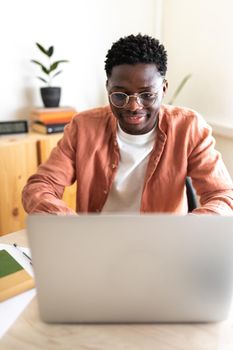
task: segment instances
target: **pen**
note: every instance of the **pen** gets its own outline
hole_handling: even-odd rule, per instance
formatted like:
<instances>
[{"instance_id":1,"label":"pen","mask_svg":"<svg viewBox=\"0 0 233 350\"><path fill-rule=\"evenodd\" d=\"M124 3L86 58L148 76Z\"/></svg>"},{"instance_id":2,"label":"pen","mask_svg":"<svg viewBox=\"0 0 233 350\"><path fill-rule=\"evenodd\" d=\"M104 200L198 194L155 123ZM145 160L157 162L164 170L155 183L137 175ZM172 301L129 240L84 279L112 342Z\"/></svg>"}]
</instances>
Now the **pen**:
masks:
<instances>
[{"instance_id":1,"label":"pen","mask_svg":"<svg viewBox=\"0 0 233 350\"><path fill-rule=\"evenodd\" d=\"M16 243L13 243L13 246L25 256L29 261L32 266L32 260L25 252L20 249Z\"/></svg>"}]
</instances>

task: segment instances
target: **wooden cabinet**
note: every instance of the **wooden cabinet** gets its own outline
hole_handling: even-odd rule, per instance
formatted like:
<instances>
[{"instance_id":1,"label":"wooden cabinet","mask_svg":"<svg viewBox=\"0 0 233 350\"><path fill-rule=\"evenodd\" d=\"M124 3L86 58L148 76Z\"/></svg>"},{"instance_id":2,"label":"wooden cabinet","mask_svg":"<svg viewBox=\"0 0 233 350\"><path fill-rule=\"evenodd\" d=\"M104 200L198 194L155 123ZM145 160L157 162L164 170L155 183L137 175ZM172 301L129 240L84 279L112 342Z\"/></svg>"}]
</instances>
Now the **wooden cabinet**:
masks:
<instances>
[{"instance_id":1,"label":"wooden cabinet","mask_svg":"<svg viewBox=\"0 0 233 350\"><path fill-rule=\"evenodd\" d=\"M1 190L0 201L0 235L19 230L25 228L25 222L26 214L22 206L21 197L22 190L29 176L36 172L38 165L47 159L53 147L55 147L57 142L62 136L62 134L45 135L34 133L24 135L8 136L0 136L0 186ZM65 190L63 198L68 205L75 210L76 185L74 184Z\"/></svg>"},{"instance_id":2,"label":"wooden cabinet","mask_svg":"<svg viewBox=\"0 0 233 350\"><path fill-rule=\"evenodd\" d=\"M3 234L18 230L24 227L26 213L24 211L21 201L21 193L28 177L36 171L38 165L37 154L37 149L35 140L29 138L27 139L23 139L17 138L6 138L0 142L0 186L1 190L0 201L0 234Z\"/></svg>"}]
</instances>

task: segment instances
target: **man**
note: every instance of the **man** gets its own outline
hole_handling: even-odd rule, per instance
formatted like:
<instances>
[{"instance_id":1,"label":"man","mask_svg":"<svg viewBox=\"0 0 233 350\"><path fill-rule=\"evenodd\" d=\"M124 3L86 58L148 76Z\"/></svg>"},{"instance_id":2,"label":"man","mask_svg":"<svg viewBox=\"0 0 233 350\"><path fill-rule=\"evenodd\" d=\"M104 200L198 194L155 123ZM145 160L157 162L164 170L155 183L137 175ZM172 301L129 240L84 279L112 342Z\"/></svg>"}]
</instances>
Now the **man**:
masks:
<instances>
[{"instance_id":1,"label":"man","mask_svg":"<svg viewBox=\"0 0 233 350\"><path fill-rule=\"evenodd\" d=\"M146 35L137 34L122 38L113 44L106 57L105 66L107 77L106 85L110 106L98 108L80 113L66 126L63 137L46 162L40 166L36 174L30 177L23 191L23 204L26 212L74 213L61 199L65 187L77 180L77 212L168 212L182 214L187 214L187 201L185 187L185 178L190 176L197 193L200 197L201 206L192 212L196 214L200 213L228 215L233 213L233 185L219 153L214 149L214 143L210 129L202 117L191 109L162 105L162 101L167 90L168 84L165 78L167 67L167 55L163 45L157 40Z\"/></svg>"}]
</instances>

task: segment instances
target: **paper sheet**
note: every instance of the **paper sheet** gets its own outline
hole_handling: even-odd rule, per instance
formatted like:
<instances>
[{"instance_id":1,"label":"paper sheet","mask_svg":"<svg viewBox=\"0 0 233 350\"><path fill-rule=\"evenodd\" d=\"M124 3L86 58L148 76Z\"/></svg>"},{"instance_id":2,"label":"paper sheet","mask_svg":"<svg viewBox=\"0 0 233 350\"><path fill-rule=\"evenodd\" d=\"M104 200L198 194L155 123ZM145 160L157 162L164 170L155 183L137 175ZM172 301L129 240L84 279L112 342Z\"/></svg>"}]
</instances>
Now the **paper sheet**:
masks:
<instances>
[{"instance_id":1,"label":"paper sheet","mask_svg":"<svg viewBox=\"0 0 233 350\"><path fill-rule=\"evenodd\" d=\"M35 296L36 292L35 288L28 291L22 293L6 300L0 303L0 339L15 321L32 299ZM19 251L13 246L8 244L0 244L0 250L4 249L15 258L18 263L21 264L30 275L33 276L33 270L30 264L28 259ZM30 256L30 252L28 248L19 247L27 254Z\"/></svg>"}]
</instances>

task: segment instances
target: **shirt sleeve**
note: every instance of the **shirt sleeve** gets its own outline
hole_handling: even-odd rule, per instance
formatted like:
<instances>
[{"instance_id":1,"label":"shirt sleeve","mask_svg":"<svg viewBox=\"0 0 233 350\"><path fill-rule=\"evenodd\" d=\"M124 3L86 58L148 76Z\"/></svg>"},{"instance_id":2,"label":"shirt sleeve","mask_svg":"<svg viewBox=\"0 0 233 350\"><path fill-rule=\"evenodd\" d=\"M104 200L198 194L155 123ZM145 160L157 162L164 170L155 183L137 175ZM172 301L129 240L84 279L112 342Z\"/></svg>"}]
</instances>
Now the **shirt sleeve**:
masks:
<instances>
[{"instance_id":1,"label":"shirt sleeve","mask_svg":"<svg viewBox=\"0 0 233 350\"><path fill-rule=\"evenodd\" d=\"M65 128L63 137L52 151L47 161L39 166L37 173L33 175L28 179L27 183L22 192L22 200L24 208L27 213L41 213L72 214L76 213L62 201L63 192L65 187L74 183L76 179L75 164L76 142L76 127L74 118Z\"/></svg>"},{"instance_id":2,"label":"shirt sleeve","mask_svg":"<svg viewBox=\"0 0 233 350\"><path fill-rule=\"evenodd\" d=\"M201 206L193 211L194 214L210 214L233 215L233 184L229 174L225 166L220 153L215 148L215 141L212 135L211 127L207 125L203 118L201 116L197 116L194 126L190 136L193 141L193 147L188 158L188 174L192 179L193 185L197 194L200 198L200 202Z\"/></svg>"}]
</instances>

